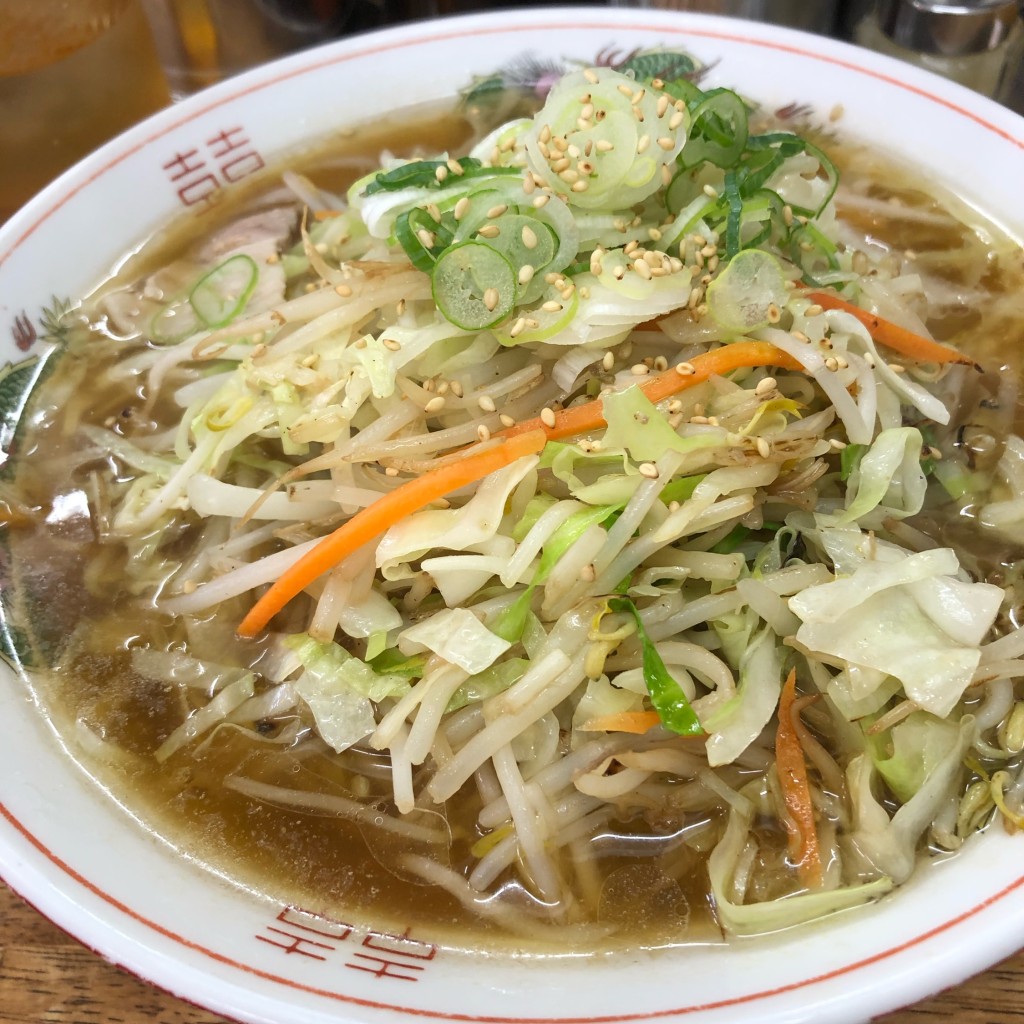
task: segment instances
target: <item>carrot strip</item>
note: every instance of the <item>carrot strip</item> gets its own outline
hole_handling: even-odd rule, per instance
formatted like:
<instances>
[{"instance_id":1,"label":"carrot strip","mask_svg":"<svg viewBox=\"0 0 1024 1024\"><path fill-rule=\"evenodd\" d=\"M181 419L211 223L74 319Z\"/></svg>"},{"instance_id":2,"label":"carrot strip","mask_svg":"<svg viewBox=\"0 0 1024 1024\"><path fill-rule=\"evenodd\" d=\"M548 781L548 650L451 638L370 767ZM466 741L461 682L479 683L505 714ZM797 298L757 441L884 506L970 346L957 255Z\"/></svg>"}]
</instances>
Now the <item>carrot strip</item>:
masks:
<instances>
[{"instance_id":1,"label":"carrot strip","mask_svg":"<svg viewBox=\"0 0 1024 1024\"><path fill-rule=\"evenodd\" d=\"M980 370L980 366L968 356L950 347L933 341L890 321L869 312L830 293L817 291L806 293L810 300L826 309L841 310L851 314L865 326L875 341L916 361L941 363L958 363L972 366Z\"/></svg>"},{"instance_id":2,"label":"carrot strip","mask_svg":"<svg viewBox=\"0 0 1024 1024\"><path fill-rule=\"evenodd\" d=\"M657 711L635 711L604 715L590 720L580 727L581 731L592 732L600 731L642 734L661 724L661 719Z\"/></svg>"},{"instance_id":3,"label":"carrot strip","mask_svg":"<svg viewBox=\"0 0 1024 1024\"><path fill-rule=\"evenodd\" d=\"M255 604L239 625L238 634L253 638L294 597L311 583L358 549L384 532L391 526L434 501L468 484L478 481L523 457L541 451L547 439L542 430L522 434L501 444L461 458L458 462L446 465L405 483L359 512L322 540L288 569Z\"/></svg>"},{"instance_id":4,"label":"carrot strip","mask_svg":"<svg viewBox=\"0 0 1024 1024\"><path fill-rule=\"evenodd\" d=\"M720 348L694 357L690 362L643 379L638 385L651 402L656 403L716 376L744 367L775 366L791 369L802 369L801 364L777 347L767 342L750 341L731 343ZM555 413L555 422L553 426L543 423L540 417L524 420L491 436L497 437L509 437L542 428L550 441L601 428L606 425L601 400L596 400Z\"/></svg>"},{"instance_id":5,"label":"carrot strip","mask_svg":"<svg viewBox=\"0 0 1024 1024\"><path fill-rule=\"evenodd\" d=\"M779 702L776 744L776 768L787 812L785 823L789 836L790 854L794 857L799 875L803 884L810 888L819 887L822 881L822 868L805 759L794 720L798 710L794 705L796 698L796 671L792 670L783 687Z\"/></svg>"}]
</instances>

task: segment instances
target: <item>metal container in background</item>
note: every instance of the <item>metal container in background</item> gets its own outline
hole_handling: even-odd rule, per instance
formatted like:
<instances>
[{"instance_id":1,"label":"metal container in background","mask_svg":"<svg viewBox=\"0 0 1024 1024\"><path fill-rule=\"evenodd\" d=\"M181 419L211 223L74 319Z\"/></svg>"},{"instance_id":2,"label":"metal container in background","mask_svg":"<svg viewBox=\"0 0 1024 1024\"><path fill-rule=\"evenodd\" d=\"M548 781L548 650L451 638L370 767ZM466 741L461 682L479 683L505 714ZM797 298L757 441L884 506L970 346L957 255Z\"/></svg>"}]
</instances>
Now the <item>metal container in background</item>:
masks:
<instances>
[{"instance_id":1,"label":"metal container in background","mask_svg":"<svg viewBox=\"0 0 1024 1024\"><path fill-rule=\"evenodd\" d=\"M743 18L796 28L828 35L833 33L837 27L840 4L835 0L610 0L611 6L635 7L657 9L694 11Z\"/></svg>"},{"instance_id":2,"label":"metal container in background","mask_svg":"<svg viewBox=\"0 0 1024 1024\"><path fill-rule=\"evenodd\" d=\"M853 41L882 53L899 58L958 82L979 92L1005 102L1009 102L1024 51L1024 34L1018 0L875 0L853 29Z\"/></svg>"}]
</instances>

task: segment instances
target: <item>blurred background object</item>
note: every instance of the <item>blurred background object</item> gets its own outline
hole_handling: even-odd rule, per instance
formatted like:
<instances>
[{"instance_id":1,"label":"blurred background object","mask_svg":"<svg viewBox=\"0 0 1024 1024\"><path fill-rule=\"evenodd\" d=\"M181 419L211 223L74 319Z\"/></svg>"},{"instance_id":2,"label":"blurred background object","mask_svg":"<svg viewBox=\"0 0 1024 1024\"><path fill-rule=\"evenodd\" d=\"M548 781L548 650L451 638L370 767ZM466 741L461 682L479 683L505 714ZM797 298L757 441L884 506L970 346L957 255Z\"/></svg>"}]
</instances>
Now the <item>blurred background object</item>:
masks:
<instances>
[{"instance_id":1,"label":"blurred background object","mask_svg":"<svg viewBox=\"0 0 1024 1024\"><path fill-rule=\"evenodd\" d=\"M170 101L146 18L134 0L2 0L0 14L0 223L8 217L44 184L108 139Z\"/></svg>"},{"instance_id":2,"label":"blurred background object","mask_svg":"<svg viewBox=\"0 0 1024 1024\"><path fill-rule=\"evenodd\" d=\"M666 10L696 11L744 18L797 28L823 34L833 34L839 21L839 11L841 0L609 0L612 6L639 7Z\"/></svg>"}]
</instances>

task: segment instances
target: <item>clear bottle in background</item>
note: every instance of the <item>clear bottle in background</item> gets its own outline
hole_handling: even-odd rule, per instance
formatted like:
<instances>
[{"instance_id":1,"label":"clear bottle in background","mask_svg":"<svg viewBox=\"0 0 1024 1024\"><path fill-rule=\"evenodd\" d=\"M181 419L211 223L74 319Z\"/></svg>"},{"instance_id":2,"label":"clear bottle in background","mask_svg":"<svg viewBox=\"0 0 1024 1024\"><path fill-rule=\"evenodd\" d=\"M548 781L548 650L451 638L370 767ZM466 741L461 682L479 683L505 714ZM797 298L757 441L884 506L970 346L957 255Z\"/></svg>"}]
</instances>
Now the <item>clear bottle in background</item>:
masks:
<instances>
[{"instance_id":1,"label":"clear bottle in background","mask_svg":"<svg viewBox=\"0 0 1024 1024\"><path fill-rule=\"evenodd\" d=\"M853 34L854 41L879 52L899 58L941 75L1012 106L1024 47L1024 28L1017 0L959 0L953 3L934 0L876 0L856 24Z\"/></svg>"},{"instance_id":2,"label":"clear bottle in background","mask_svg":"<svg viewBox=\"0 0 1024 1024\"><path fill-rule=\"evenodd\" d=\"M107 140L169 102L168 91L144 15L136 0L3 0L0 33L0 223L6 219L55 176Z\"/></svg>"}]
</instances>

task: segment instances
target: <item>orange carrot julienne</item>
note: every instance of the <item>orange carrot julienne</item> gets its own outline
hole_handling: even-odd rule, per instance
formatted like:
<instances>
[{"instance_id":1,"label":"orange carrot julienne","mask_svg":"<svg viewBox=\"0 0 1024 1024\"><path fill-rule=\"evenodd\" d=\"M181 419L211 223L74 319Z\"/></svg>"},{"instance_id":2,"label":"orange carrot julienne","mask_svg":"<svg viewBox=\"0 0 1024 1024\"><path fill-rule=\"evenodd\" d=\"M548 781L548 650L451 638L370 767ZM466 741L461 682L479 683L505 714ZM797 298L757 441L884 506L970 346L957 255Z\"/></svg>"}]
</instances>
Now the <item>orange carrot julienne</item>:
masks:
<instances>
[{"instance_id":1,"label":"orange carrot julienne","mask_svg":"<svg viewBox=\"0 0 1024 1024\"><path fill-rule=\"evenodd\" d=\"M869 312L830 293L817 291L807 292L808 299L826 309L841 310L852 315L864 325L875 341L916 361L941 363L958 363L972 366L980 370L980 366L968 356L950 347L933 341L890 321Z\"/></svg>"},{"instance_id":2,"label":"orange carrot julienne","mask_svg":"<svg viewBox=\"0 0 1024 1024\"><path fill-rule=\"evenodd\" d=\"M776 767L785 805L788 813L785 823L790 839L790 851L795 860L801 881L810 889L820 886L822 879L822 868L804 752L794 722L794 716L799 713L794 705L796 698L795 685L797 673L793 669L785 681L779 701L776 743Z\"/></svg>"},{"instance_id":3,"label":"orange carrot julienne","mask_svg":"<svg viewBox=\"0 0 1024 1024\"><path fill-rule=\"evenodd\" d=\"M639 381L638 385L650 401L656 403L716 376L744 367L773 366L802 370L801 364L777 347L767 342L748 341L730 343L718 349L696 356L688 362ZM495 437L509 437L539 429L545 430L548 440L556 440L606 426L601 400L596 399L590 402L554 413L554 424L546 423L539 417L522 421L493 435Z\"/></svg>"},{"instance_id":4,"label":"orange carrot julienne","mask_svg":"<svg viewBox=\"0 0 1024 1024\"><path fill-rule=\"evenodd\" d=\"M537 430L510 438L495 446L463 457L457 462L445 465L401 485L352 517L295 562L267 591L250 610L238 627L238 634L252 638L264 628L274 615L307 586L351 554L401 520L436 500L468 484L478 481L523 457L541 451L547 439L543 431Z\"/></svg>"},{"instance_id":5,"label":"orange carrot julienne","mask_svg":"<svg viewBox=\"0 0 1024 1024\"><path fill-rule=\"evenodd\" d=\"M661 724L661 719L657 711L633 711L605 715L589 720L580 728L583 732L600 731L642 734Z\"/></svg>"}]
</instances>

